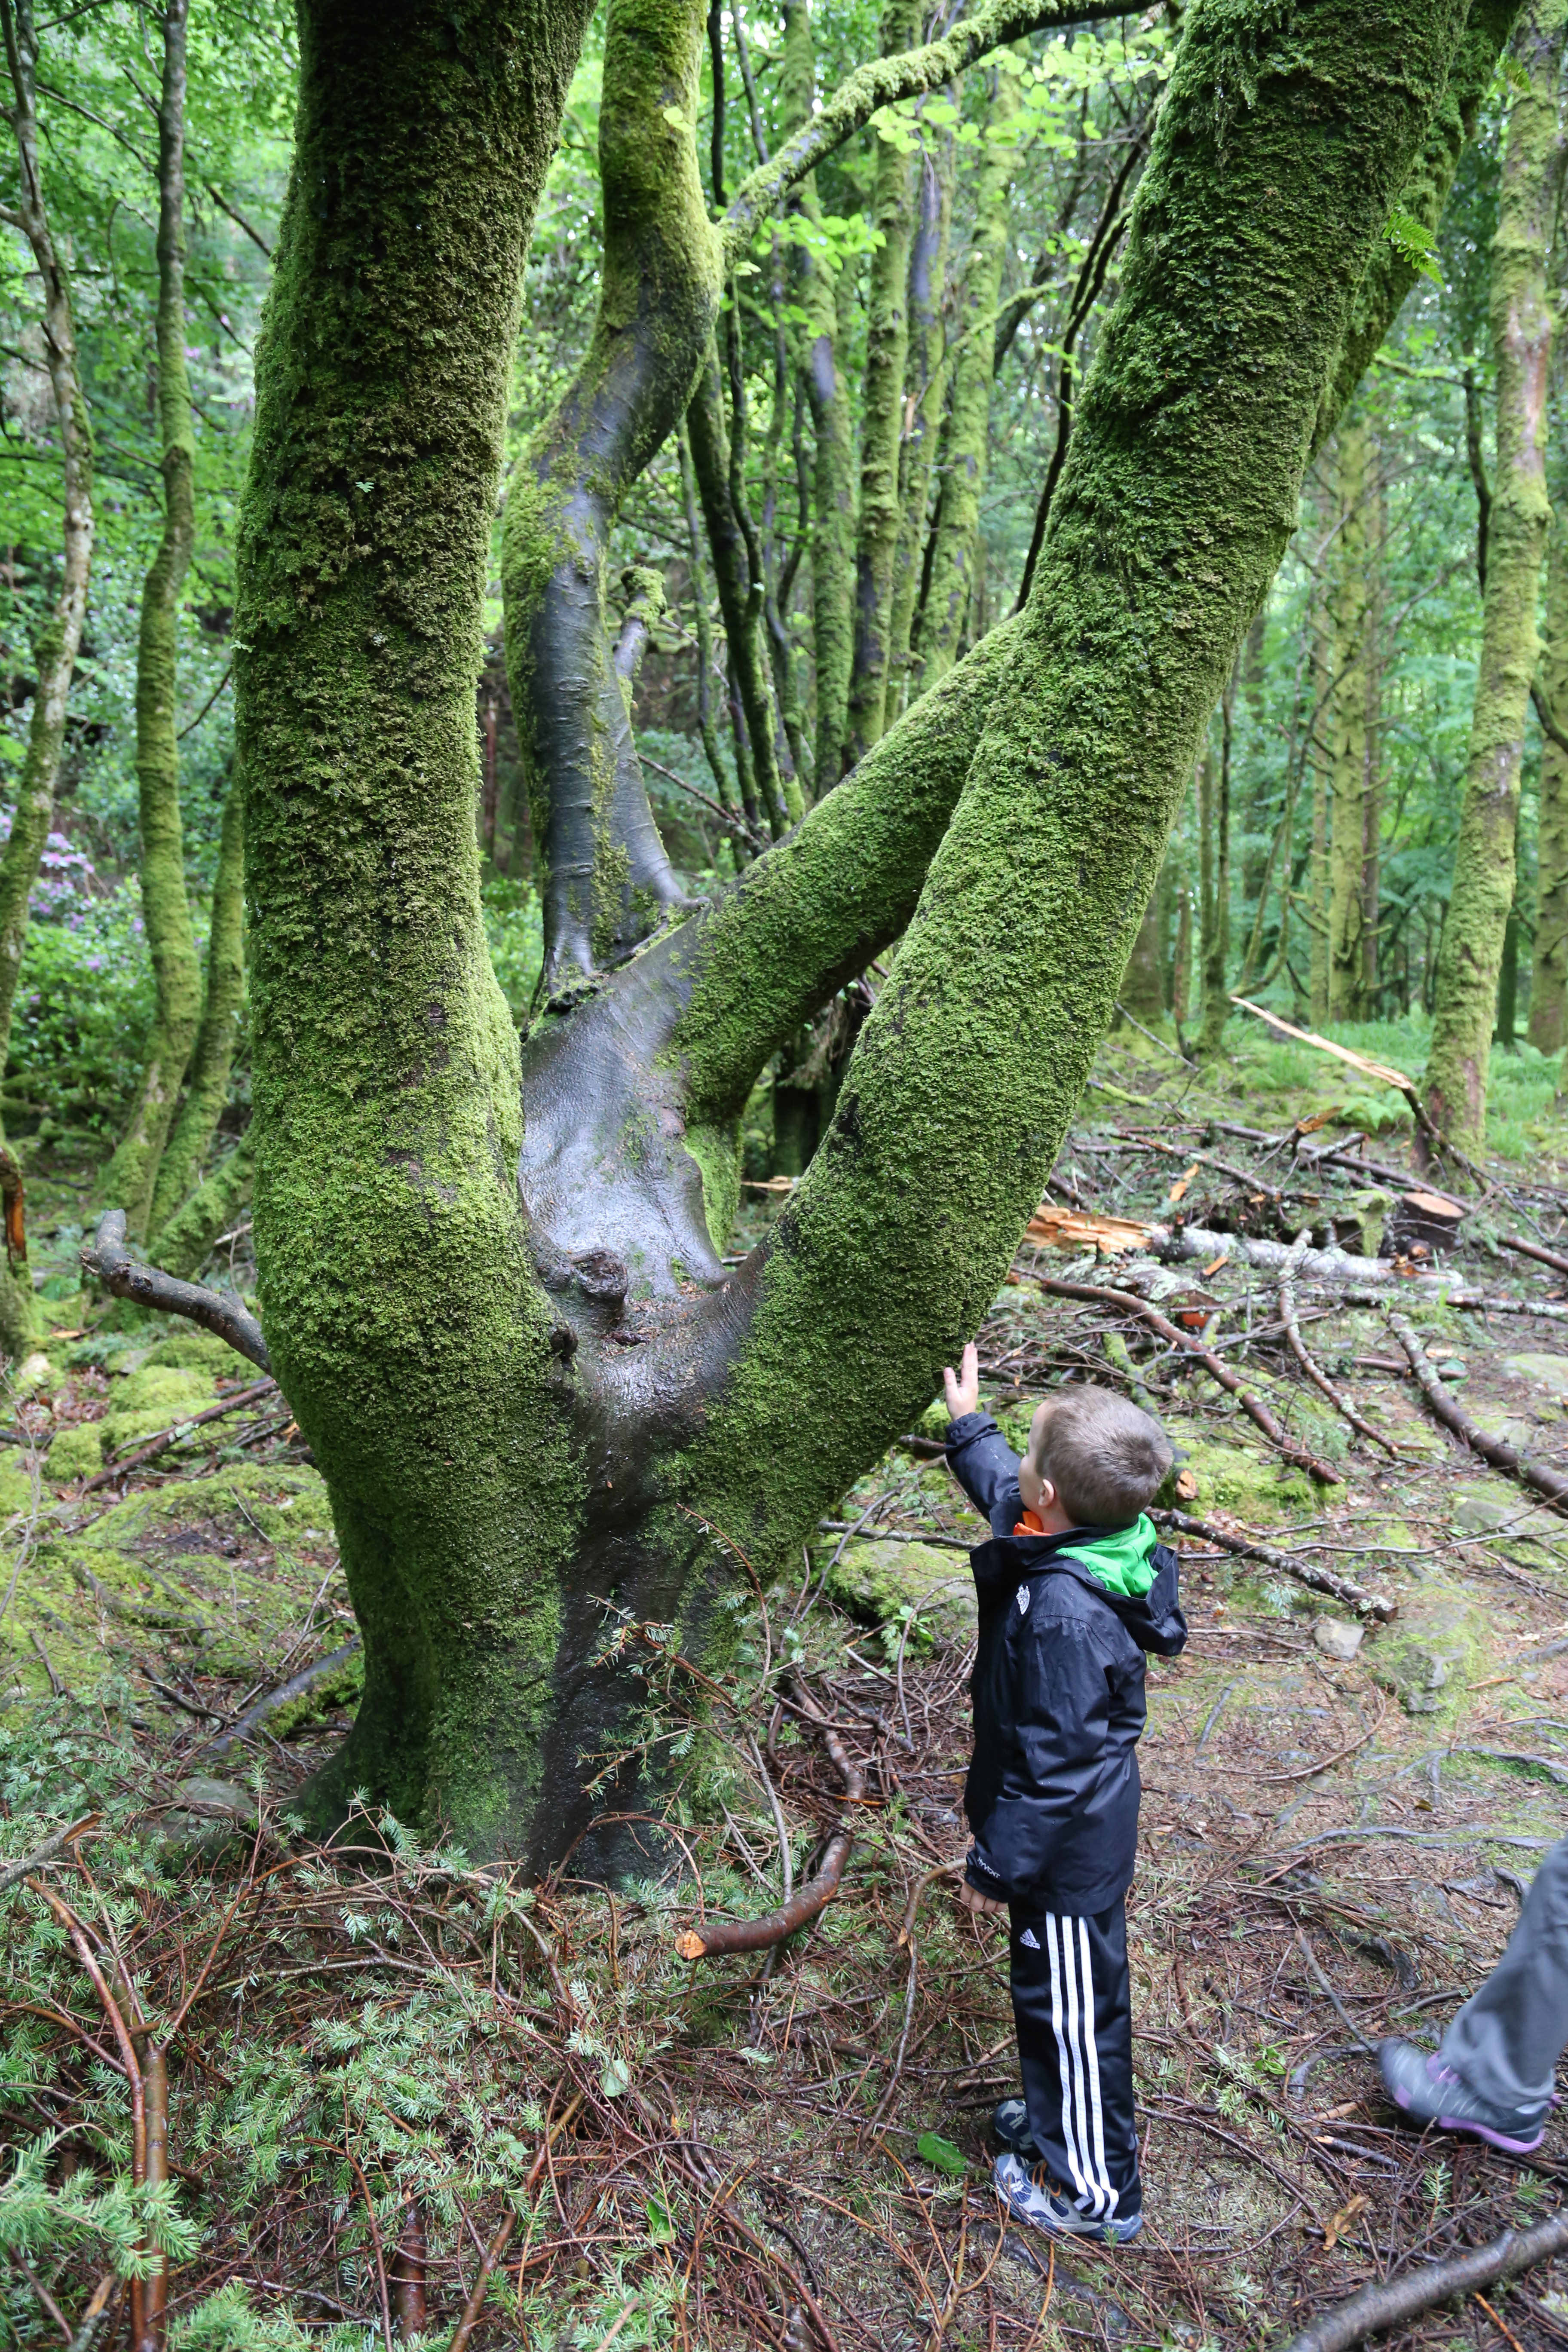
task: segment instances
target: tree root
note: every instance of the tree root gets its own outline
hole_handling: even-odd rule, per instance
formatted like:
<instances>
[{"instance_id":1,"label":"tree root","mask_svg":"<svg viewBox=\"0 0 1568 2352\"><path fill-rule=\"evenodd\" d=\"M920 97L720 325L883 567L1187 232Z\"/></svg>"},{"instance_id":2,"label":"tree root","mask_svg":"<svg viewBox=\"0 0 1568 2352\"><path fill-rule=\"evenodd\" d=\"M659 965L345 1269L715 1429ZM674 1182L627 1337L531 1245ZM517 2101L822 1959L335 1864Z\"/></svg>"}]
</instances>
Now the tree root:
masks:
<instances>
[{"instance_id":1,"label":"tree root","mask_svg":"<svg viewBox=\"0 0 1568 2352\"><path fill-rule=\"evenodd\" d=\"M1568 1478L1521 1453L1504 1441L1488 1435L1458 1404L1444 1386L1406 1319L1390 1312L1388 1326L1402 1346L1421 1391L1435 1417L1459 1437L1480 1457L1535 1490L1559 1509L1568 1509Z\"/></svg>"},{"instance_id":2,"label":"tree root","mask_svg":"<svg viewBox=\"0 0 1568 2352\"><path fill-rule=\"evenodd\" d=\"M1563 2211L1522 2234L1508 2231L1491 2243L1441 2263L1427 2265L1384 2284L1371 2285L1321 2315L1291 2340L1285 2352L1347 2352L1372 2333L1405 2323L1441 2303L1511 2278L1568 2249L1568 2211Z\"/></svg>"},{"instance_id":3,"label":"tree root","mask_svg":"<svg viewBox=\"0 0 1568 2352\"><path fill-rule=\"evenodd\" d=\"M1304 1469L1321 1485L1342 1484L1341 1472L1293 1444L1269 1411L1212 1351L1201 1346L1133 1293L1043 1276L1037 1277L1039 1287L1051 1293L1117 1307L1136 1314L1166 1340L1200 1363L1219 1384L1234 1396L1272 1445L1293 1465Z\"/></svg>"},{"instance_id":4,"label":"tree root","mask_svg":"<svg viewBox=\"0 0 1568 2352\"><path fill-rule=\"evenodd\" d=\"M845 1806L832 1830L816 1874L774 1911L753 1920L713 1922L685 1930L676 1938L677 1952L687 1960L768 1948L778 1945L816 1917L837 1891L854 1838L854 1808L865 1800L864 1776L842 1746L834 1730L797 1681L794 1696L801 1713L816 1727L844 1785Z\"/></svg>"},{"instance_id":5,"label":"tree root","mask_svg":"<svg viewBox=\"0 0 1568 2352\"><path fill-rule=\"evenodd\" d=\"M113 1297L128 1298L158 1311L183 1316L216 1335L267 1373L273 1370L260 1326L237 1299L176 1278L135 1260L125 1247L126 1213L115 1208L102 1215L93 1242L80 1252L83 1267L100 1280Z\"/></svg>"},{"instance_id":6,"label":"tree root","mask_svg":"<svg viewBox=\"0 0 1568 2352\"><path fill-rule=\"evenodd\" d=\"M1310 1242L1310 1229L1302 1228L1279 1275L1279 1304L1288 1342L1301 1369L1337 1412L1356 1430L1397 1460L1399 1452L1394 1442L1363 1419L1327 1377L1305 1346L1298 1321L1293 1281Z\"/></svg>"},{"instance_id":7,"label":"tree root","mask_svg":"<svg viewBox=\"0 0 1568 2352\"><path fill-rule=\"evenodd\" d=\"M1312 1567L1268 1545L1232 1535L1208 1522L1176 1510L1154 1513L1158 1524L1203 1538L1239 1556L1254 1558L1314 1591L1327 1594L1363 1615L1385 1622L1396 1616L1399 1604L1391 1597L1372 1591L1328 1570Z\"/></svg>"}]
</instances>

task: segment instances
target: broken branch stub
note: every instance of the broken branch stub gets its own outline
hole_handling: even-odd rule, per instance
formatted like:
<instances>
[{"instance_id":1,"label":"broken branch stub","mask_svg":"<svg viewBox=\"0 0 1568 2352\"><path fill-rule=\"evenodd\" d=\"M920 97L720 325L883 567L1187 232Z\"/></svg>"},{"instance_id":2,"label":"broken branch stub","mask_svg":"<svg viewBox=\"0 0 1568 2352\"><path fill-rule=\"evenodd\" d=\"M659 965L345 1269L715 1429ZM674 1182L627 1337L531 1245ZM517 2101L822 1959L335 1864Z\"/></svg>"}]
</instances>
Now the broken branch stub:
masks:
<instances>
[{"instance_id":1,"label":"broken branch stub","mask_svg":"<svg viewBox=\"0 0 1568 2352\"><path fill-rule=\"evenodd\" d=\"M113 1297L130 1299L157 1311L180 1315L214 1333L268 1374L272 1369L261 1327L237 1298L175 1278L132 1257L125 1246L126 1214L122 1209L110 1209L101 1218L93 1242L80 1251L83 1268L99 1278Z\"/></svg>"}]
</instances>

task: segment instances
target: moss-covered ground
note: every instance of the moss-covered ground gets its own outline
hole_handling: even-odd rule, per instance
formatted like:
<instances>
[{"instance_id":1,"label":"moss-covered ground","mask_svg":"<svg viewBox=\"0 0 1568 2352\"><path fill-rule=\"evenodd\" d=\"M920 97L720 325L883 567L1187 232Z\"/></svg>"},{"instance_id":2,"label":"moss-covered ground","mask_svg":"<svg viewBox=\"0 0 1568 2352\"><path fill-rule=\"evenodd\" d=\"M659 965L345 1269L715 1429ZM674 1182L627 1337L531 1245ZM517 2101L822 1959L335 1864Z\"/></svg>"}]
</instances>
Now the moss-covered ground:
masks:
<instances>
[{"instance_id":1,"label":"moss-covered ground","mask_svg":"<svg viewBox=\"0 0 1568 2352\"><path fill-rule=\"evenodd\" d=\"M254 1380L209 1340L80 1294L65 1185L35 1189L35 1245L54 1332L15 1382L0 1463L9 1603L0 1622L0 1870L63 1822L97 1814L76 1850L32 1874L73 1908L155 2021L196 1993L173 2041L167 2213L174 2341L195 2348L449 2341L487 2248L515 2215L473 2342L586 2352L615 2345L878 2347L1264 2345L1366 2279L1479 2240L1540 2210L1568 2156L1560 2123L1532 2166L1401 2127L1313 1966L1362 2035L1433 2036L1501 1949L1540 1851L1561 1832L1568 1757L1568 1521L1455 1444L1421 1402L1380 1309L1302 1283L1302 1333L1394 1454L1354 1434L1292 1367L1267 1272L1026 1246L981 1331L985 1397L1020 1437L1036 1396L1067 1377L1106 1380L1152 1398L1179 1452L1180 1511L1285 1556L1282 1568L1180 1533L1192 1640L1183 1659L1152 1667L1141 1868L1129 1905L1149 2226L1137 2250L1058 2258L996 2224L986 2168L989 2106L1014 2085L1004 1937L958 1914L937 1868L961 1853L969 1628L963 1546L980 1531L921 1424L856 1486L791 1578L739 1600L738 1668L710 1717L690 1717L691 1680L650 1654L647 1737L674 1755L669 1821L687 1860L612 1896L569 1876L527 1889L369 1812L333 1853L295 1833L293 1796L350 1719L353 1660L237 1748L212 1747L252 1700L353 1638L324 1490L274 1397L202 1426L123 1482L84 1483L125 1451ZM1409 1138L1324 1057L1235 1024L1220 1070L1199 1074L1125 1031L1104 1048L1053 1191L1092 1210L1270 1236L1305 1218L1352 1246L1401 1189L1372 1171L1306 1165L1254 1139L1343 1108L1306 1139L1406 1167ZM0 2189L0 2342L35 2352L139 2242L124 2081L79 2038L103 2034L102 2009L41 1896L25 1884L0 1893L0 2111L10 2185ZM1456 1261L1466 1288L1537 1309L1507 1317L1447 1307L1416 1272L1392 1286L1450 1391L1481 1425L1568 1469L1568 1278L1501 1245L1508 1237L1559 1247L1568 1134L1551 1063L1499 1055L1490 1180ZM783 1822L798 1885L839 1801L832 1763L784 1707L785 1668L816 1696L866 1774L868 1802L840 1898L778 1957L682 1963L673 1936L699 1912L763 1912L778 1899ZM1064 1274L1192 1317L1296 1441L1342 1475L1325 1486L1280 1459L1229 1397L1130 1317L1043 1287ZM1542 2270L1488 2300L1529 2352L1568 2327L1568 2271ZM1399 2341L1498 2347L1494 2322L1473 2303L1437 2312ZM1383 1622L1298 1580L1326 1569L1397 1603ZM1418 1039L1385 1028L1352 1038L1376 1059L1419 1067ZM775 1213L777 1194L747 1193L734 1247ZM114 2288L103 2345L127 2343L129 2299ZM413 2296L415 2221L423 2233L423 2335Z\"/></svg>"}]
</instances>

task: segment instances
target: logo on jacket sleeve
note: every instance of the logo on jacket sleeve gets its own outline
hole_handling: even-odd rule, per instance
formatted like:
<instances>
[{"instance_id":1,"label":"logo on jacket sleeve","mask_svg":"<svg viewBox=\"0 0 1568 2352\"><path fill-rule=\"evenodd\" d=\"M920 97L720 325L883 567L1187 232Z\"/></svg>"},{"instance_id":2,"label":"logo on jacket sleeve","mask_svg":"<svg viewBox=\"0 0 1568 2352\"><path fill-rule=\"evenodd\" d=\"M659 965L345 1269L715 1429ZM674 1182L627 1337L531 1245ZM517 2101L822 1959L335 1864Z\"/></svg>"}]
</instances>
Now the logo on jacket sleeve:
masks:
<instances>
[{"instance_id":1,"label":"logo on jacket sleeve","mask_svg":"<svg viewBox=\"0 0 1568 2352\"><path fill-rule=\"evenodd\" d=\"M1020 1614L1026 1614L1029 1607L1030 1594L1026 1583L1021 1583L1017 1591L1016 1601Z\"/></svg>"}]
</instances>

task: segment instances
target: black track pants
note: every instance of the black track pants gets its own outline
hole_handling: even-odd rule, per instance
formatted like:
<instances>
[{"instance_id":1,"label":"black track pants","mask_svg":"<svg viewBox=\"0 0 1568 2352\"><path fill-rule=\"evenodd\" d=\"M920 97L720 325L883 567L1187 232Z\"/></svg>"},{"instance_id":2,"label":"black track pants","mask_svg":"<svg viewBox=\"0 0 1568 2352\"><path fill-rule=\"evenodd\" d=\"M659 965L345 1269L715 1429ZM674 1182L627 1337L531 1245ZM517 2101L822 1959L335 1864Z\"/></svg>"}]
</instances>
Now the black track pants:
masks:
<instances>
[{"instance_id":1,"label":"black track pants","mask_svg":"<svg viewBox=\"0 0 1568 2352\"><path fill-rule=\"evenodd\" d=\"M1052 2174L1083 2211L1098 2219L1131 2217L1142 2206L1131 2073L1131 1991L1123 1902L1093 1916L1056 1915L1017 1903L1011 1906L1011 1987L1025 2096L1035 2141Z\"/></svg>"}]
</instances>

